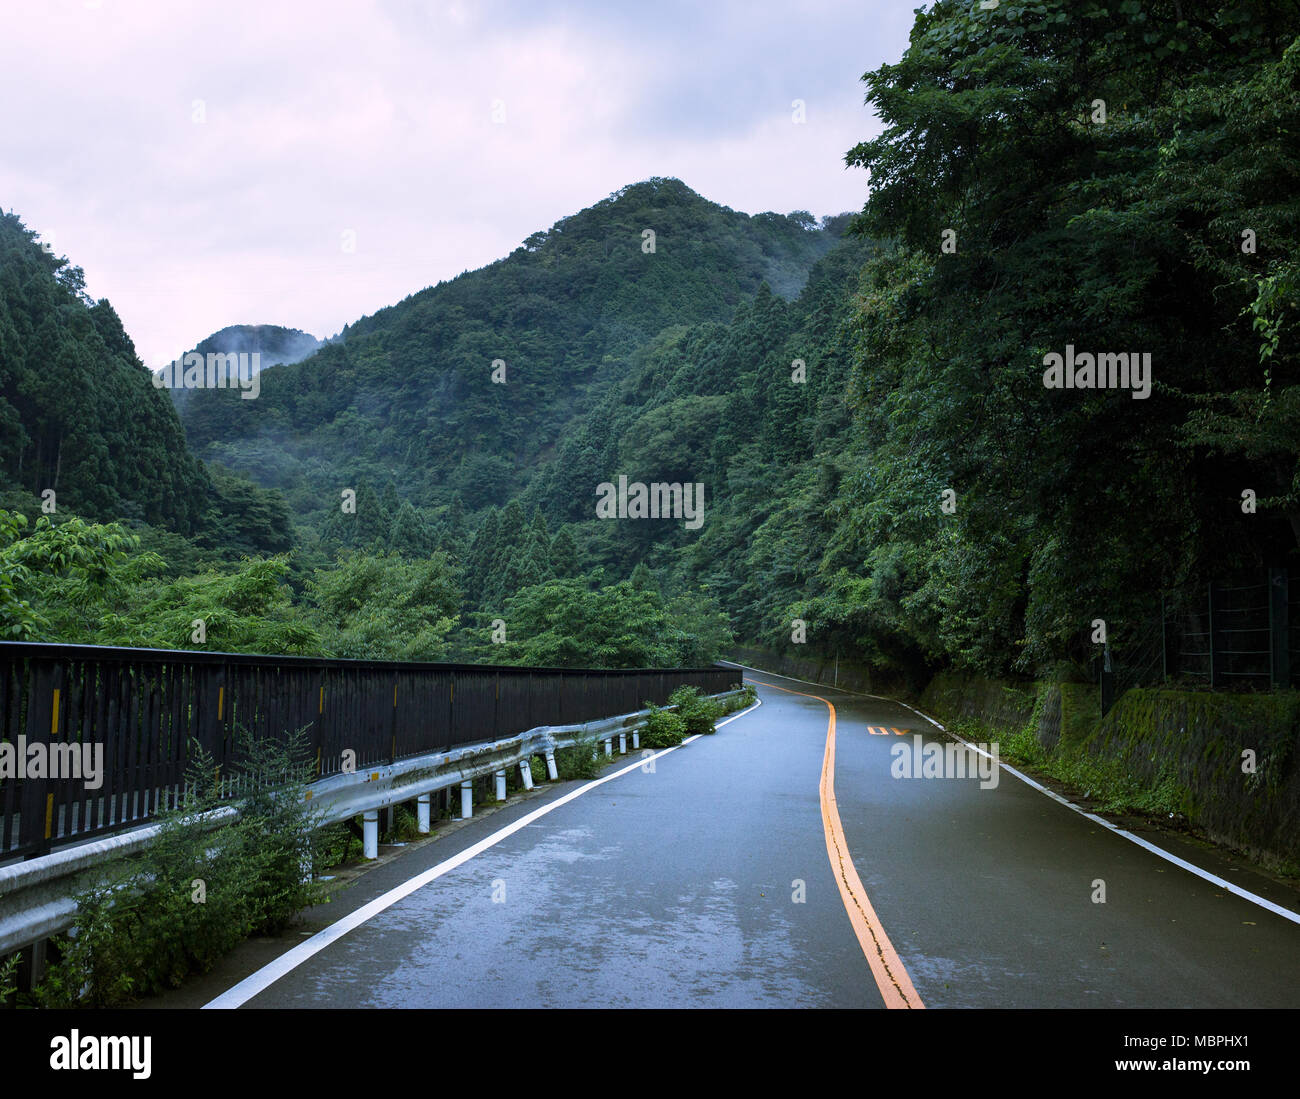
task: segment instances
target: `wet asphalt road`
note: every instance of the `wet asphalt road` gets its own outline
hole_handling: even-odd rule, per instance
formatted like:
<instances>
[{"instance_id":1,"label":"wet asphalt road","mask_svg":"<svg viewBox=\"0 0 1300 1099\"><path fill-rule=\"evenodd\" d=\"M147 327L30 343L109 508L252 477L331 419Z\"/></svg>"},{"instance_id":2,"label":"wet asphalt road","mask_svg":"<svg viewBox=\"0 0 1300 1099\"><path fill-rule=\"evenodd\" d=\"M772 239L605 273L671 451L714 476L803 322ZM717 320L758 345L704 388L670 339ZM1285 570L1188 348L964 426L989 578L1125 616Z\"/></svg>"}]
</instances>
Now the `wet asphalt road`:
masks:
<instances>
[{"instance_id":1,"label":"wet asphalt road","mask_svg":"<svg viewBox=\"0 0 1300 1099\"><path fill-rule=\"evenodd\" d=\"M1002 771L996 786L985 790L977 778L892 778L890 748L919 732L943 740L922 718L900 705L748 671L764 704L718 730L582 794L387 908L284 975L246 1003L251 1007L879 1007L883 1002L832 874L818 798L829 708L789 690L819 694L837 708L835 788L845 837L871 904L926 1007L1300 1007L1300 926L1220 889L1113 834ZM349 891L353 908L583 784L569 784L481 819L366 876ZM1105 882L1105 903L1094 903L1098 879Z\"/></svg>"}]
</instances>

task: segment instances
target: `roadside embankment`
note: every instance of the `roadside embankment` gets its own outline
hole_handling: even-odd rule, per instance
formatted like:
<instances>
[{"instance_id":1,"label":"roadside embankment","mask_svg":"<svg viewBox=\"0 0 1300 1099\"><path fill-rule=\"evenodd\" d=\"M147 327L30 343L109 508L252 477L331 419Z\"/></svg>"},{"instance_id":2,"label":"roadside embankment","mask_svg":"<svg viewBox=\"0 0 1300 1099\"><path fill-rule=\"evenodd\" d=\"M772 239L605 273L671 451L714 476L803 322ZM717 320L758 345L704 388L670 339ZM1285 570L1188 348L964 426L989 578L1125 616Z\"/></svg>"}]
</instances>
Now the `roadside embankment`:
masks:
<instances>
[{"instance_id":1,"label":"roadside embankment","mask_svg":"<svg viewBox=\"0 0 1300 1099\"><path fill-rule=\"evenodd\" d=\"M1097 686L1091 684L997 680L966 673L940 672L917 691L903 678L860 666L816 657L800 658L750 648L733 650L733 660L820 684L911 701L966 739L999 743L1001 757L1059 782L1100 812L1138 815L1192 831L1213 842L1246 855L1268 869L1300 878L1300 692L1235 693L1149 688L1128 690L1102 719Z\"/></svg>"},{"instance_id":2,"label":"roadside embankment","mask_svg":"<svg viewBox=\"0 0 1300 1099\"><path fill-rule=\"evenodd\" d=\"M1244 694L1150 688L1129 690L1102 719L1095 685L1041 682L1018 685L942 672L921 693L920 708L952 724L960 735L999 742L1003 756L1026 764L1072 787L1104 811L1138 813L1186 825L1213 841L1243 853L1270 868L1290 874L1300 873L1300 766L1295 748L1300 737L1300 691Z\"/></svg>"}]
</instances>

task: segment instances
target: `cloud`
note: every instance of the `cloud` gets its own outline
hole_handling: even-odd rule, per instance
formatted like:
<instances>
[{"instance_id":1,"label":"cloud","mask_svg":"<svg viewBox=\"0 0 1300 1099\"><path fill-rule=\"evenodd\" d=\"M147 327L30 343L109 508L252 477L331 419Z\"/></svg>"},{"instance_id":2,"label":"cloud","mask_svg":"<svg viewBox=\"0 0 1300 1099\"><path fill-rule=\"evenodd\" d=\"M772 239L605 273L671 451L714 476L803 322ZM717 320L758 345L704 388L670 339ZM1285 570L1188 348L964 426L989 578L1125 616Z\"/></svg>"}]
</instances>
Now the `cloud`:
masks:
<instances>
[{"instance_id":1,"label":"cloud","mask_svg":"<svg viewBox=\"0 0 1300 1099\"><path fill-rule=\"evenodd\" d=\"M912 2L775 4L658 2L654 4L369 1L337 5L234 0L220 5L58 0L9 13L6 37L19 44L0 73L0 102L24 105L6 116L0 172L0 201L86 270L89 292L112 300L147 364L159 365L226 324L275 323L322 335L430 284L502 257L527 236L641 178L673 175L714 201L745 211L808 209L820 214L861 207L866 179L843 168L844 151L879 129L863 104L860 74L902 54L912 20ZM805 101L806 123L791 121L792 100ZM355 252L342 248L348 231L355 233Z\"/></svg>"}]
</instances>

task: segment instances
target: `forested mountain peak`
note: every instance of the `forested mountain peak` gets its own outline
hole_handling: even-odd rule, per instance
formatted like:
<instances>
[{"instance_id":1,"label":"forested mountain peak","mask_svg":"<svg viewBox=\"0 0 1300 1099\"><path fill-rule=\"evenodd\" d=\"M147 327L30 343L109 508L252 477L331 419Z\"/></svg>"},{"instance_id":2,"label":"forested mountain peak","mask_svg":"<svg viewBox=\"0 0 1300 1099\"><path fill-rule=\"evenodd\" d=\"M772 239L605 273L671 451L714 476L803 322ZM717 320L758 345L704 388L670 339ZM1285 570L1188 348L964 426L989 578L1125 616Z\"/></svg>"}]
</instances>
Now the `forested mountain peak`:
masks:
<instances>
[{"instance_id":1,"label":"forested mountain peak","mask_svg":"<svg viewBox=\"0 0 1300 1099\"><path fill-rule=\"evenodd\" d=\"M297 362L323 347L325 342L302 330L267 324L253 325L240 324L225 327L199 342L193 349L201 354L220 353L259 354L261 368L277 364Z\"/></svg>"},{"instance_id":2,"label":"forested mountain peak","mask_svg":"<svg viewBox=\"0 0 1300 1099\"><path fill-rule=\"evenodd\" d=\"M258 400L242 400L230 391L200 392L185 407L182 420L199 456L223 461L265 483L284 488L300 516L325 517L344 485L395 481L403 498L428 506L446 504L457 491L470 511L502 502L525 486L556 446L564 426L575 421L630 369L631 356L670 326L726 323L765 283L778 298L795 298L816 262L839 241L845 218L816 219L807 211L747 215L709 201L677 179L655 178L628 185L598 203L529 236L510 256L432 287L346 327L338 340L300 363L279 367L265 378Z\"/></svg>"}]
</instances>

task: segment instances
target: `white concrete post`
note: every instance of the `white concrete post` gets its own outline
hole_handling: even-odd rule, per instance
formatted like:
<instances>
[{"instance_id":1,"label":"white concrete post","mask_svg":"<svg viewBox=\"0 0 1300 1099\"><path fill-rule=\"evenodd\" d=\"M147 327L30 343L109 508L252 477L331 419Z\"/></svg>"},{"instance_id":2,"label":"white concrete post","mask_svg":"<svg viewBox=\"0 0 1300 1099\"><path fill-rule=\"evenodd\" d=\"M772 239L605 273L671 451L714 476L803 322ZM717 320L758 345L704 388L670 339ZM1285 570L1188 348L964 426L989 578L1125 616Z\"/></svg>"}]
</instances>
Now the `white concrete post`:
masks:
<instances>
[{"instance_id":1,"label":"white concrete post","mask_svg":"<svg viewBox=\"0 0 1300 1099\"><path fill-rule=\"evenodd\" d=\"M472 791L473 786L472 781L464 781L461 785L461 813L462 819L468 819L472 817L473 796Z\"/></svg>"},{"instance_id":2,"label":"white concrete post","mask_svg":"<svg viewBox=\"0 0 1300 1099\"><path fill-rule=\"evenodd\" d=\"M534 786L532 777L530 759L526 758L520 761L519 766L523 783L526 790L532 790Z\"/></svg>"},{"instance_id":3,"label":"white concrete post","mask_svg":"<svg viewBox=\"0 0 1300 1099\"><path fill-rule=\"evenodd\" d=\"M378 810L368 810L363 813L363 854L366 859L372 860L378 858Z\"/></svg>"},{"instance_id":4,"label":"white concrete post","mask_svg":"<svg viewBox=\"0 0 1300 1099\"><path fill-rule=\"evenodd\" d=\"M430 812L431 800L431 795L427 793L418 796L417 801L418 833L423 834L429 834L431 830Z\"/></svg>"},{"instance_id":5,"label":"white concrete post","mask_svg":"<svg viewBox=\"0 0 1300 1099\"><path fill-rule=\"evenodd\" d=\"M505 801L507 796L506 779L506 771L502 769L496 771L494 777L495 777L496 801Z\"/></svg>"},{"instance_id":6,"label":"white concrete post","mask_svg":"<svg viewBox=\"0 0 1300 1099\"><path fill-rule=\"evenodd\" d=\"M549 781L554 781L558 779L558 771L554 751L547 752L545 756Z\"/></svg>"},{"instance_id":7,"label":"white concrete post","mask_svg":"<svg viewBox=\"0 0 1300 1099\"><path fill-rule=\"evenodd\" d=\"M607 757L612 756L612 738L608 738L604 740L604 752Z\"/></svg>"},{"instance_id":8,"label":"white concrete post","mask_svg":"<svg viewBox=\"0 0 1300 1099\"><path fill-rule=\"evenodd\" d=\"M632 743L633 750L639 750L640 746L639 737L639 730L634 729L632 735L633 740Z\"/></svg>"},{"instance_id":9,"label":"white concrete post","mask_svg":"<svg viewBox=\"0 0 1300 1099\"><path fill-rule=\"evenodd\" d=\"M619 738L619 750L620 754L627 754L627 737L625 731L620 731Z\"/></svg>"}]
</instances>

